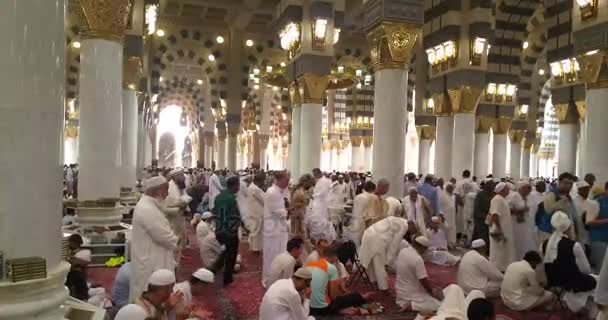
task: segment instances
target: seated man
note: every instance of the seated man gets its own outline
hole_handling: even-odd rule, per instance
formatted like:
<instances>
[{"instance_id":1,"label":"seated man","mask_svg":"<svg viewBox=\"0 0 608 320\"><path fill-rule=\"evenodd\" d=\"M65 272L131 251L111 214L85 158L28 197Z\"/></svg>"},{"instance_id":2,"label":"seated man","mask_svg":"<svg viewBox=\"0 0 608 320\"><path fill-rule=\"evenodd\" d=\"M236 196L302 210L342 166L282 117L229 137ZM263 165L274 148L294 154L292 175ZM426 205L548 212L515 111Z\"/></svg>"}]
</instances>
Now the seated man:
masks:
<instances>
[{"instance_id":1,"label":"seated man","mask_svg":"<svg viewBox=\"0 0 608 320\"><path fill-rule=\"evenodd\" d=\"M453 255L448 251L448 244L446 235L444 231L444 224L439 216L434 216L431 220L431 227L427 231L430 242L430 246L426 256L433 264L452 266L457 264L461 258Z\"/></svg>"},{"instance_id":2,"label":"seated man","mask_svg":"<svg viewBox=\"0 0 608 320\"><path fill-rule=\"evenodd\" d=\"M400 306L402 310L410 310L417 311L425 315L433 314L439 309L440 301L443 298L440 290L434 290L431 286L422 256L423 256L429 246L429 240L423 236L417 236L410 246L401 250L397 258L396 267L396 303Z\"/></svg>"},{"instance_id":3,"label":"seated man","mask_svg":"<svg viewBox=\"0 0 608 320\"><path fill-rule=\"evenodd\" d=\"M140 297L135 300L135 304L143 308L146 312L146 319L152 319L165 320L169 319L170 314L174 311L175 306L183 301L183 293L179 292L173 293L173 286L176 284L174 272L166 269L158 269L149 278L147 287ZM175 318L179 320L186 319L184 315L178 315L180 316Z\"/></svg>"},{"instance_id":4,"label":"seated man","mask_svg":"<svg viewBox=\"0 0 608 320\"><path fill-rule=\"evenodd\" d=\"M144 320L148 319L146 311L140 306L135 304L129 304L120 308L114 319L115 320Z\"/></svg>"},{"instance_id":5,"label":"seated man","mask_svg":"<svg viewBox=\"0 0 608 320\"><path fill-rule=\"evenodd\" d=\"M499 297L500 293L500 288L503 278L503 274L498 270L496 266L487 259L487 246L484 240L477 239L472 242L472 250L468 251L462 258L458 270L458 284L466 294L474 290L479 290L485 293L486 297L491 298Z\"/></svg>"},{"instance_id":6,"label":"seated man","mask_svg":"<svg viewBox=\"0 0 608 320\"><path fill-rule=\"evenodd\" d=\"M201 258L203 266L204 267L209 269L213 272L218 272L221 267L223 263L223 253L225 248L216 238L215 233L210 233L203 241L201 248L200 246ZM236 271L240 271L240 258L241 257L237 256L237 262L234 269Z\"/></svg>"},{"instance_id":7,"label":"seated man","mask_svg":"<svg viewBox=\"0 0 608 320\"><path fill-rule=\"evenodd\" d=\"M204 240L209 234L214 232L213 229L213 221L215 217L211 212L207 211L200 216L200 221L198 221L194 227L196 231L196 237L199 248L201 248Z\"/></svg>"},{"instance_id":8,"label":"seated man","mask_svg":"<svg viewBox=\"0 0 608 320\"><path fill-rule=\"evenodd\" d=\"M68 258L68 262L72 265L66 279L65 285L69 290L71 296L77 299L85 301L89 299L87 280L87 271L86 273L87 266L91 261L91 251L86 249L81 249L83 242L82 237L78 234L72 234L68 240L68 246L70 251L70 255Z\"/></svg>"},{"instance_id":9,"label":"seated man","mask_svg":"<svg viewBox=\"0 0 608 320\"><path fill-rule=\"evenodd\" d=\"M571 227L572 222L566 214L560 211L556 211L552 216L551 221L554 231L548 240L544 241L541 247L544 258L544 265L549 287L559 287L566 290L563 299L566 303L571 311L578 312L585 307L596 286L596 278L591 275L591 270L589 262L586 256L582 245L578 242L568 239L566 235Z\"/></svg>"},{"instance_id":10,"label":"seated man","mask_svg":"<svg viewBox=\"0 0 608 320\"><path fill-rule=\"evenodd\" d=\"M112 288L112 302L116 310L118 310L129 303L130 282L131 270L131 262L127 262L121 266L115 278L114 284Z\"/></svg>"},{"instance_id":11,"label":"seated man","mask_svg":"<svg viewBox=\"0 0 608 320\"><path fill-rule=\"evenodd\" d=\"M319 260L321 258L322 250L327 247L329 246L329 242L327 240L323 239L319 239L316 243L315 250L312 251L308 256L304 262L304 266L311 262Z\"/></svg>"},{"instance_id":12,"label":"seated man","mask_svg":"<svg viewBox=\"0 0 608 320\"><path fill-rule=\"evenodd\" d=\"M203 309L192 305L192 300L193 296L199 296L204 288L209 285L214 283L214 275L211 271L201 268L194 272L188 280L175 284L173 288L173 293L181 292L183 295L183 300L175 308L177 314L188 314L192 313L196 315L198 319L210 318L211 314Z\"/></svg>"},{"instance_id":13,"label":"seated man","mask_svg":"<svg viewBox=\"0 0 608 320\"><path fill-rule=\"evenodd\" d=\"M284 252L275 257L270 266L270 271L267 282L264 285L265 288L269 288L272 284L278 280L283 279L290 279L293 275L297 260L301 253L303 244L303 240L299 238L293 238L287 242L287 251Z\"/></svg>"},{"instance_id":14,"label":"seated man","mask_svg":"<svg viewBox=\"0 0 608 320\"><path fill-rule=\"evenodd\" d=\"M311 268L299 268L290 279L281 279L273 283L266 292L260 304L260 311L259 320L270 320L283 319L298 320L315 319L309 316L310 294L310 287L312 276Z\"/></svg>"},{"instance_id":15,"label":"seated man","mask_svg":"<svg viewBox=\"0 0 608 320\"><path fill-rule=\"evenodd\" d=\"M488 300L484 298L478 298L471 301L467 309L467 316L468 320L496 320L496 315L495 311L494 304Z\"/></svg>"},{"instance_id":16,"label":"seated man","mask_svg":"<svg viewBox=\"0 0 608 320\"><path fill-rule=\"evenodd\" d=\"M332 288L339 284L339 278L338 271L334 264L338 263L337 255L337 251L335 247L328 247L323 250L321 259L309 263L305 266L311 268L312 275L310 311L311 315L326 316L340 314L347 315L351 315L357 312L356 308L366 303L365 298L357 293L352 293L338 296L332 299Z\"/></svg>"},{"instance_id":17,"label":"seated man","mask_svg":"<svg viewBox=\"0 0 608 320\"><path fill-rule=\"evenodd\" d=\"M505 305L509 308L516 311L524 311L533 309L551 303L553 296L551 292L544 289L537 279L535 270L538 265L542 263L542 259L538 253L534 251L528 251L525 255L523 260L512 263L507 267L501 289L501 297Z\"/></svg>"}]
</instances>

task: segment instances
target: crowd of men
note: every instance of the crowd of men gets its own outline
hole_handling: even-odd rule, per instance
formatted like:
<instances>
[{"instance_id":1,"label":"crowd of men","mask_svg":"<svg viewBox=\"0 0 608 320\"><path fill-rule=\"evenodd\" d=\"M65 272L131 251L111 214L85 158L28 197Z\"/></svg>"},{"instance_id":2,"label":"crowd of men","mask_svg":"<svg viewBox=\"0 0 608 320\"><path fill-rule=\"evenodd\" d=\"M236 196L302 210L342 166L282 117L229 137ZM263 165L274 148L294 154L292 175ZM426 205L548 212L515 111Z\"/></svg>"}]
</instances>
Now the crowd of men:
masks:
<instances>
[{"instance_id":1,"label":"crowd of men","mask_svg":"<svg viewBox=\"0 0 608 320\"><path fill-rule=\"evenodd\" d=\"M373 300L373 295L353 291L347 284L351 272L366 272L377 291L389 290L388 273L396 273L395 301L403 311L415 311L421 319L494 319L493 305L487 299L500 298L506 307L518 311L552 307L555 293L563 291L560 297L572 312L596 315L608 304L608 270L602 270L608 239L608 189L597 185L593 173L581 179L564 172L555 181L485 177L480 181L465 170L460 179L445 179L411 173L404 176L403 194L394 197L388 180L366 174L313 171L295 179L285 171L266 172L255 168L238 171L149 167L141 185L143 194L134 211L128 276L118 274L114 290L123 294L116 319L141 319L136 317L120 318L121 314L132 311L157 319L208 319L213 315L192 304L192 294L220 275L224 286L233 285L233 275L240 267L239 246L242 241L248 242L248 250L262 256L262 286L267 290L260 306L260 319L305 319L309 317L360 313L360 307ZM175 275L184 247L197 244L203 264L186 283L175 284ZM457 267L457 282L442 290L433 287L427 268L429 263ZM195 239L188 239L188 228L194 228Z\"/></svg>"}]
</instances>

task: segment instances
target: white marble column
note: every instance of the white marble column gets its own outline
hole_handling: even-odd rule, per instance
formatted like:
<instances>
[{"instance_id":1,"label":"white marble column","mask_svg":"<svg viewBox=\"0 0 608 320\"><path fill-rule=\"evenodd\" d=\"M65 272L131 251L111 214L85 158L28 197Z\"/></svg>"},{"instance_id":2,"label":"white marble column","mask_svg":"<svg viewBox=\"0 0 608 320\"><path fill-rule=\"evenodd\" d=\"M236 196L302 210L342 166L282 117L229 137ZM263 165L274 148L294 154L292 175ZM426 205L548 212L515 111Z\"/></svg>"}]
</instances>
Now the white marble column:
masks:
<instances>
[{"instance_id":1,"label":"white marble column","mask_svg":"<svg viewBox=\"0 0 608 320\"><path fill-rule=\"evenodd\" d=\"M537 147L533 147L535 148L531 150L530 155L530 177L535 178L536 178L539 176L538 169L538 160L537 153L535 149Z\"/></svg>"},{"instance_id":2,"label":"white marble column","mask_svg":"<svg viewBox=\"0 0 608 320\"><path fill-rule=\"evenodd\" d=\"M290 162L289 165L292 178L296 178L300 176L300 164L301 136L302 106L293 103L292 113L291 142L289 152L289 158Z\"/></svg>"},{"instance_id":3,"label":"white marble column","mask_svg":"<svg viewBox=\"0 0 608 320\"><path fill-rule=\"evenodd\" d=\"M577 148L576 167L576 176L583 177L586 173L584 167L585 160L584 162L585 149L584 149L586 145L584 137L585 131L585 126L586 122L583 117L578 123L579 127Z\"/></svg>"},{"instance_id":4,"label":"white marble column","mask_svg":"<svg viewBox=\"0 0 608 320\"><path fill-rule=\"evenodd\" d=\"M442 178L447 181L452 177L452 152L454 121L453 116L437 115L436 122L437 129L436 130L435 155L435 169L434 171L436 176Z\"/></svg>"},{"instance_id":5,"label":"white marble column","mask_svg":"<svg viewBox=\"0 0 608 320\"><path fill-rule=\"evenodd\" d=\"M464 170L473 170L474 162L475 134L476 119L474 113L464 112L466 113L458 113L454 114L454 118L452 144L452 163L451 174L459 177Z\"/></svg>"},{"instance_id":6,"label":"white marble column","mask_svg":"<svg viewBox=\"0 0 608 320\"><path fill-rule=\"evenodd\" d=\"M302 134L300 134L300 163L298 175L309 173L312 173L312 169L320 167L321 152L322 110L322 105L315 103L302 103L301 112L301 124L300 129ZM292 143L292 147L297 148L296 143Z\"/></svg>"},{"instance_id":7,"label":"white marble column","mask_svg":"<svg viewBox=\"0 0 608 320\"><path fill-rule=\"evenodd\" d=\"M403 181L405 154L405 139L407 120L406 99L408 74L407 69L380 69L375 72L374 115L373 142L375 142L372 157L372 170L375 181L383 178L389 180L390 186L389 195L399 198L403 195Z\"/></svg>"},{"instance_id":8,"label":"white marble column","mask_svg":"<svg viewBox=\"0 0 608 320\"><path fill-rule=\"evenodd\" d=\"M499 179L505 177L506 177L507 145L507 138L508 138L506 133L499 134L494 134L493 139L493 146L492 169L492 173L494 177Z\"/></svg>"},{"instance_id":9,"label":"white marble column","mask_svg":"<svg viewBox=\"0 0 608 320\"><path fill-rule=\"evenodd\" d=\"M362 138L359 136L351 136L351 170L356 172L360 172L364 170L363 163L364 163L363 158L363 149L361 145L362 143Z\"/></svg>"},{"instance_id":10,"label":"white marble column","mask_svg":"<svg viewBox=\"0 0 608 320\"><path fill-rule=\"evenodd\" d=\"M524 178L525 177L531 177L530 164L531 159L530 154L530 148L524 144L524 148L522 149L520 169L520 177Z\"/></svg>"},{"instance_id":11,"label":"white marble column","mask_svg":"<svg viewBox=\"0 0 608 320\"><path fill-rule=\"evenodd\" d=\"M232 171L236 171L237 167L237 154L238 134L229 132L226 139L226 167Z\"/></svg>"},{"instance_id":12,"label":"white marble column","mask_svg":"<svg viewBox=\"0 0 608 320\"><path fill-rule=\"evenodd\" d=\"M122 112L122 124L121 157L121 187L132 187L135 185L137 162L137 139L138 119L137 115L138 111L137 94L134 90L127 89L123 89L122 98L123 105Z\"/></svg>"},{"instance_id":13,"label":"white marble column","mask_svg":"<svg viewBox=\"0 0 608 320\"><path fill-rule=\"evenodd\" d=\"M146 145L145 141L146 137L145 136L145 129L144 116L142 112L138 112L137 121L137 158L136 177L139 181L143 179L143 170L146 165L145 163Z\"/></svg>"},{"instance_id":14,"label":"white marble column","mask_svg":"<svg viewBox=\"0 0 608 320\"><path fill-rule=\"evenodd\" d=\"M584 169L585 173L592 173L596 175L598 183L601 185L608 180L608 148L606 148L606 126L608 123L608 112L606 112L606 103L608 100L608 89L604 85L589 87L587 88L586 101L585 132L584 136L585 142L584 154L583 158L585 162Z\"/></svg>"},{"instance_id":15,"label":"white marble column","mask_svg":"<svg viewBox=\"0 0 608 320\"><path fill-rule=\"evenodd\" d=\"M220 136L219 138L218 136L217 147L217 161L216 168L218 169L222 169L226 168L226 136Z\"/></svg>"},{"instance_id":16,"label":"white marble column","mask_svg":"<svg viewBox=\"0 0 608 320\"><path fill-rule=\"evenodd\" d=\"M484 178L488 175L489 167L489 158L488 154L489 146L489 132L479 131L475 134L475 144L474 167L474 175L480 178Z\"/></svg>"},{"instance_id":17,"label":"white marble column","mask_svg":"<svg viewBox=\"0 0 608 320\"><path fill-rule=\"evenodd\" d=\"M64 139L64 156L63 163L70 165L68 164L78 163L78 136L74 137L68 137L67 135Z\"/></svg>"},{"instance_id":18,"label":"white marble column","mask_svg":"<svg viewBox=\"0 0 608 320\"><path fill-rule=\"evenodd\" d=\"M520 142L512 141L510 145L510 165L509 176L516 179L520 178L521 165L522 153L522 147Z\"/></svg>"},{"instance_id":19,"label":"white marble column","mask_svg":"<svg viewBox=\"0 0 608 320\"><path fill-rule=\"evenodd\" d=\"M428 174L430 171L430 152L432 139L422 139L420 140L419 141L419 162L418 167L419 165L418 173L421 174Z\"/></svg>"},{"instance_id":20,"label":"white marble column","mask_svg":"<svg viewBox=\"0 0 608 320\"><path fill-rule=\"evenodd\" d=\"M4 2L0 11L0 20L3 26L0 30L0 37L5 43L0 52L0 174L4 180L0 194L0 248L4 260L34 256L46 259L47 278L12 283L0 276L0 319L21 320L63 320L65 311L62 306L68 296L68 291L63 284L70 265L61 261L61 216L62 208L61 195L63 156L62 152L64 111L66 38L64 23L66 8L63 0L50 1L16 1Z\"/></svg>"},{"instance_id":21,"label":"white marble column","mask_svg":"<svg viewBox=\"0 0 608 320\"><path fill-rule=\"evenodd\" d=\"M78 196L80 200L94 200L100 198L118 198L121 184L121 149L122 121L122 54L123 48L120 42L101 39L84 39L81 41L79 95L80 105L80 154L79 189Z\"/></svg>"},{"instance_id":22,"label":"white marble column","mask_svg":"<svg viewBox=\"0 0 608 320\"><path fill-rule=\"evenodd\" d=\"M569 172L574 174L576 170L576 148L578 137L578 128L576 123L560 123L559 126L558 155L558 175L564 172Z\"/></svg>"},{"instance_id":23,"label":"white marble column","mask_svg":"<svg viewBox=\"0 0 608 320\"><path fill-rule=\"evenodd\" d=\"M146 129L145 131L144 138L145 150L144 159L145 163L144 161L145 166L147 166L151 165L152 160L156 158L153 154L154 151L154 147L150 138L149 133L149 129Z\"/></svg>"},{"instance_id":24,"label":"white marble column","mask_svg":"<svg viewBox=\"0 0 608 320\"><path fill-rule=\"evenodd\" d=\"M260 169L266 170L266 169L268 162L268 155L269 135L267 134L261 134L260 137Z\"/></svg>"}]
</instances>

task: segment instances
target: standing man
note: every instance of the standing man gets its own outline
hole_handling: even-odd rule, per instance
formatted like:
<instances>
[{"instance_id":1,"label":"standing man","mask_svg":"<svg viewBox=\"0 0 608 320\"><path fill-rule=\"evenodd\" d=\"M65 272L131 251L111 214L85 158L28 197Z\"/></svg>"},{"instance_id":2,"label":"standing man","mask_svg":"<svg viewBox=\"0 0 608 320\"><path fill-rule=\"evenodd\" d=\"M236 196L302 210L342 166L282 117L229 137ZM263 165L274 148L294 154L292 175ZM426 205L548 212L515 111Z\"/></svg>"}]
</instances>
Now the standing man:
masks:
<instances>
[{"instance_id":1,"label":"standing man","mask_svg":"<svg viewBox=\"0 0 608 320\"><path fill-rule=\"evenodd\" d=\"M259 253L262 248L262 231L264 212L264 193L263 189L266 178L266 174L263 172L259 172L254 177L253 182L249 185L247 201L248 201L249 215L246 224L250 232L249 235L249 248L251 251Z\"/></svg>"},{"instance_id":2,"label":"standing man","mask_svg":"<svg viewBox=\"0 0 608 320\"><path fill-rule=\"evenodd\" d=\"M493 190L495 186L493 180L490 178L486 178L482 183L482 189L477 195L475 199L473 213L473 220L474 228L473 232L472 239L482 239L486 243L490 243L489 236L489 229L486 223L486 217L488 216L491 202L495 194Z\"/></svg>"},{"instance_id":3,"label":"standing man","mask_svg":"<svg viewBox=\"0 0 608 320\"><path fill-rule=\"evenodd\" d=\"M186 188L186 178L183 169L179 168L174 169L168 174L167 179L169 179L169 189L165 204L166 208L165 212L166 214L172 229L179 239L176 255L176 262L179 264L181 257L181 252L186 244L186 233L184 217L185 215L190 209L188 205L193 199L185 192Z\"/></svg>"},{"instance_id":4,"label":"standing man","mask_svg":"<svg viewBox=\"0 0 608 320\"><path fill-rule=\"evenodd\" d=\"M405 214L408 220L415 223L419 231L422 235L427 236L427 221L431 222L430 221L430 214L428 211L428 206L426 203L426 199L418 195L417 189L412 187L409 191L409 196L403 199L402 202L405 210Z\"/></svg>"},{"instance_id":5,"label":"standing man","mask_svg":"<svg viewBox=\"0 0 608 320\"><path fill-rule=\"evenodd\" d=\"M456 243L457 239L456 222L456 201L454 193L454 187L451 183L447 183L444 190L440 191L440 213L443 214L447 224L446 231L447 240L450 247L454 247Z\"/></svg>"},{"instance_id":6,"label":"standing man","mask_svg":"<svg viewBox=\"0 0 608 320\"><path fill-rule=\"evenodd\" d=\"M361 243L361 239L365 230L365 223L364 216L367 211L371 196L376 187L376 185L371 181L366 181L362 192L356 195L353 201L353 207L349 225L344 229L346 230L345 235L347 239L353 241L358 249Z\"/></svg>"},{"instance_id":7,"label":"standing man","mask_svg":"<svg viewBox=\"0 0 608 320\"><path fill-rule=\"evenodd\" d=\"M239 228L242 224L241 218L237 203L237 194L240 188L240 181L238 176L234 176L227 179L226 183L227 188L220 193L215 200L214 207L217 219L215 235L218 242L226 247L222 258L218 259L210 269L215 273L221 269L222 265L224 266L224 276L223 281L224 285L228 285L233 282L233 275L237 257L239 244Z\"/></svg>"},{"instance_id":8,"label":"standing man","mask_svg":"<svg viewBox=\"0 0 608 320\"><path fill-rule=\"evenodd\" d=\"M316 183L313 190L312 207L314 214L324 218L328 218L328 214L329 198L331 186L331 180L323 175L323 174L319 168L315 168L313 171L313 175L316 180Z\"/></svg>"},{"instance_id":9,"label":"standing man","mask_svg":"<svg viewBox=\"0 0 608 320\"><path fill-rule=\"evenodd\" d=\"M515 261L515 242L510 208L506 198L509 194L510 190L506 183L500 182L494 189L495 195L491 202L488 219L490 239L490 261L503 273L511 263Z\"/></svg>"},{"instance_id":10,"label":"standing man","mask_svg":"<svg viewBox=\"0 0 608 320\"><path fill-rule=\"evenodd\" d=\"M417 187L417 192L424 197L430 202L432 210L433 210L432 215L436 215L440 212L439 203L439 194L437 188L433 184L434 176L430 174L425 176L423 184Z\"/></svg>"},{"instance_id":11,"label":"standing man","mask_svg":"<svg viewBox=\"0 0 608 320\"><path fill-rule=\"evenodd\" d=\"M275 183L266 192L264 204L263 241L263 266L262 283L268 283L270 275L271 264L275 257L282 253L286 248L289 234L288 221L289 209L288 211L289 192L288 188L290 176L287 171L282 171L275 174L276 179Z\"/></svg>"},{"instance_id":12,"label":"standing man","mask_svg":"<svg viewBox=\"0 0 608 320\"><path fill-rule=\"evenodd\" d=\"M209 179L209 209L212 210L214 209L215 201L215 199L220 193L224 188L221 183L219 176L220 172L220 170L215 170Z\"/></svg>"},{"instance_id":13,"label":"standing man","mask_svg":"<svg viewBox=\"0 0 608 320\"><path fill-rule=\"evenodd\" d=\"M571 221L575 221L576 211L570 192L574 183L574 176L568 172L564 172L558 176L558 181L557 188L549 191L545 194L543 203L546 213L552 215L554 212L561 211L567 214ZM577 240L576 227L571 229L570 228L568 235L571 240ZM551 235L545 232L540 240L543 241L547 239Z\"/></svg>"},{"instance_id":14,"label":"standing man","mask_svg":"<svg viewBox=\"0 0 608 320\"><path fill-rule=\"evenodd\" d=\"M369 201L367 210L365 214L365 218L366 228L381 220L388 216L388 204L383 197L389 190L390 186L390 182L386 179L380 179L377 184L376 188L369 196Z\"/></svg>"},{"instance_id":15,"label":"standing man","mask_svg":"<svg viewBox=\"0 0 608 320\"><path fill-rule=\"evenodd\" d=\"M145 291L148 280L154 271L160 269L174 270L176 266L174 254L177 248L178 238L174 233L163 211L164 207L163 203L168 194L169 185L165 178L161 176L149 178L144 184L144 193L134 209L131 239L132 251L132 262L130 292L130 300L133 301Z\"/></svg>"}]
</instances>

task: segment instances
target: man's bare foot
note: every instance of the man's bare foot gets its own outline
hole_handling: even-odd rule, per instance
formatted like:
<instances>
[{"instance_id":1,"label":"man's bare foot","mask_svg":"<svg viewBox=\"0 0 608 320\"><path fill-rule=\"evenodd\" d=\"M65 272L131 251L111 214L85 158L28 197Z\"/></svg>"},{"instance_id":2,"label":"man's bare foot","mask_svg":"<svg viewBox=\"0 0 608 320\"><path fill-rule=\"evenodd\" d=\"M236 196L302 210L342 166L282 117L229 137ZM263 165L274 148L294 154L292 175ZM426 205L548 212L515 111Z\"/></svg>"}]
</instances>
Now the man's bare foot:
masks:
<instances>
[{"instance_id":1,"label":"man's bare foot","mask_svg":"<svg viewBox=\"0 0 608 320\"><path fill-rule=\"evenodd\" d=\"M354 307L350 307L341 310L338 312L342 315L356 315L359 311L359 309Z\"/></svg>"}]
</instances>

